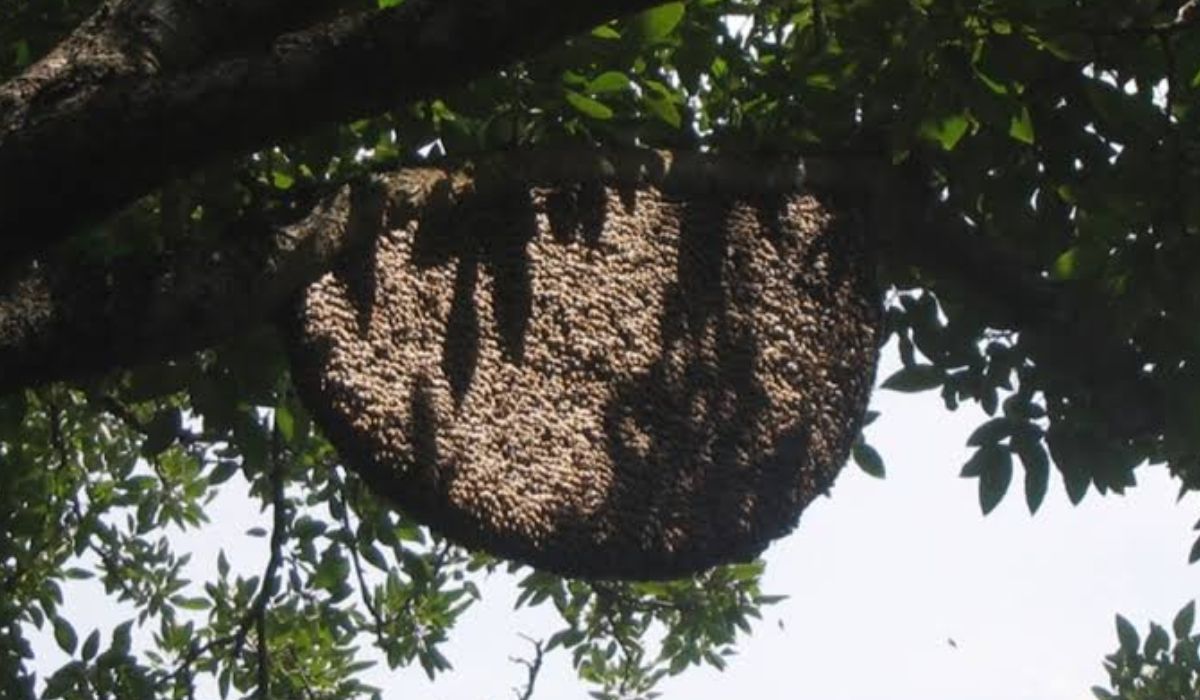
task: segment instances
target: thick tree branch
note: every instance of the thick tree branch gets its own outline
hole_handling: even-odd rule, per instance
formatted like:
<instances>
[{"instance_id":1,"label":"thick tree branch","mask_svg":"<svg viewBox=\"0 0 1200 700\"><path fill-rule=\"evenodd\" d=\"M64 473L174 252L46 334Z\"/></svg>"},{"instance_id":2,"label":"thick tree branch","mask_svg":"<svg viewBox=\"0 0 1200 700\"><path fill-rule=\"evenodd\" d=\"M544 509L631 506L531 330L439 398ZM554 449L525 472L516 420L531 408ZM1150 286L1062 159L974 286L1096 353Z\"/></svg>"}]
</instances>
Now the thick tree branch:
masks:
<instances>
[{"instance_id":1,"label":"thick tree branch","mask_svg":"<svg viewBox=\"0 0 1200 700\"><path fill-rule=\"evenodd\" d=\"M274 228L262 222L246 222L224 240L208 247L180 251L156 260L145 260L106 270L89 264L35 263L14 281L0 285L0 392L55 379L78 377L115 367L153 360L211 345L260 323L283 304L295 290L327 269L340 251L380 229L383 203L382 192L375 182L343 187L319 203L307 217L293 224Z\"/></svg>"},{"instance_id":2,"label":"thick tree branch","mask_svg":"<svg viewBox=\"0 0 1200 700\"><path fill-rule=\"evenodd\" d=\"M69 235L81 222L96 219L155 187L171 173L189 170L218 154L248 150L301 133L321 123L376 113L421 96L454 87L491 68L541 50L553 42L614 17L655 5L657 0L620 0L604 3L574 3L551 0L410 0L393 9L340 17L300 32L281 36L265 51L166 74L131 68L129 55L105 43L105 72L94 78L84 75L69 83L66 98L46 100L44 89L19 89L21 78L0 89L0 235L0 261L24 260Z\"/></svg>"}]
</instances>

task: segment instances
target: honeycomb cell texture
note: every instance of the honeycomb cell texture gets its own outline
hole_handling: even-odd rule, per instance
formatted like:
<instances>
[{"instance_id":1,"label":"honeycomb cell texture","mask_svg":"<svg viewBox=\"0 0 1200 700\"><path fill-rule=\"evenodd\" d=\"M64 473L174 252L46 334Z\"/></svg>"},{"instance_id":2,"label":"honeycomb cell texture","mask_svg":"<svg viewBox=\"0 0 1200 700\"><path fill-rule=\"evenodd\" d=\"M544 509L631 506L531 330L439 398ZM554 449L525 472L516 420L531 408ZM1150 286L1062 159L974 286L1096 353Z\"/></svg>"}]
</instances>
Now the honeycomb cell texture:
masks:
<instances>
[{"instance_id":1,"label":"honeycomb cell texture","mask_svg":"<svg viewBox=\"0 0 1200 700\"><path fill-rule=\"evenodd\" d=\"M305 291L290 332L295 378L304 400L346 462L376 493L439 532L465 545L567 575L603 578L652 579L674 577L757 556L770 541L791 531L811 499L828 491L861 427L877 360L880 314L868 242L860 217L811 192L738 197L576 183L483 196L385 232Z\"/></svg>"}]
</instances>

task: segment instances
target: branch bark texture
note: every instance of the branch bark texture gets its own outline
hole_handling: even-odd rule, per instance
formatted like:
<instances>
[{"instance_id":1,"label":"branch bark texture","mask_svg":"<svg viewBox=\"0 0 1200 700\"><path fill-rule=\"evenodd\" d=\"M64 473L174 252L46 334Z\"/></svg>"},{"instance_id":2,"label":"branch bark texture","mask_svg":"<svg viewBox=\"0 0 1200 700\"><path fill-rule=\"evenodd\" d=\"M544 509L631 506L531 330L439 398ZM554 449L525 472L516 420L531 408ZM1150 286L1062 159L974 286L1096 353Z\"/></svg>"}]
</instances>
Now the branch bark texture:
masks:
<instances>
[{"instance_id":1,"label":"branch bark texture","mask_svg":"<svg viewBox=\"0 0 1200 700\"><path fill-rule=\"evenodd\" d=\"M184 26L220 27L226 19L273 17L280 0L257 0L238 10L234 4L209 0L188 16L133 14L144 19L129 30L120 14L132 1L101 10L60 48L28 72L0 89L0 261L24 260L70 235L79 224L102 216L151 189L173 173L184 172L219 154L250 150L303 132L321 123L375 113L436 91L457 86L486 70L540 50L555 41L615 17L652 6L656 0L618 0L606 3L579 3L548 0L411 0L388 10L339 15L299 31L279 35L258 51L252 42L229 46L201 31L195 45L179 45ZM280 30L294 21L299 10L278 13ZM219 48L216 61L196 63L210 48ZM321 4L309 0L294 4L302 10Z\"/></svg>"}]
</instances>

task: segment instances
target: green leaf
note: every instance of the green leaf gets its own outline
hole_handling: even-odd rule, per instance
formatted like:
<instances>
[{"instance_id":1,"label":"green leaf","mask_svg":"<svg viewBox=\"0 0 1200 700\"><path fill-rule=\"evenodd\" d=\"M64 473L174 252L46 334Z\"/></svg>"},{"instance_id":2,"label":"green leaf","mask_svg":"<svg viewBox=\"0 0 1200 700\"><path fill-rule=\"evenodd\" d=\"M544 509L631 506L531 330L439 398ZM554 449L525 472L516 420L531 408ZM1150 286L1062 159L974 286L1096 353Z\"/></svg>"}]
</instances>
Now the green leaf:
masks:
<instances>
[{"instance_id":1,"label":"green leaf","mask_svg":"<svg viewBox=\"0 0 1200 700\"><path fill-rule=\"evenodd\" d=\"M1185 639L1190 636L1194 624L1195 616L1195 602L1191 601L1178 612L1173 621L1172 626L1176 639Z\"/></svg>"},{"instance_id":2,"label":"green leaf","mask_svg":"<svg viewBox=\"0 0 1200 700\"><path fill-rule=\"evenodd\" d=\"M680 128L682 124L682 116L675 104L670 99L658 97L652 97L648 96L643 100L648 110L662 121L674 128Z\"/></svg>"},{"instance_id":3,"label":"green leaf","mask_svg":"<svg viewBox=\"0 0 1200 700\"><path fill-rule=\"evenodd\" d=\"M630 23L637 38L643 43L651 43L659 41L667 37L676 28L683 18L686 9L684 2L671 2L643 12L632 19Z\"/></svg>"},{"instance_id":4,"label":"green leaf","mask_svg":"<svg viewBox=\"0 0 1200 700\"><path fill-rule=\"evenodd\" d=\"M1126 619L1122 616L1118 614L1115 619L1117 633L1120 645L1120 650L1124 653L1131 656L1136 654L1140 645L1139 635L1133 625Z\"/></svg>"},{"instance_id":5,"label":"green leaf","mask_svg":"<svg viewBox=\"0 0 1200 700\"><path fill-rule=\"evenodd\" d=\"M98 650L100 638L99 630L97 629L92 631L86 639L81 650L81 656L82 660L87 661L94 657Z\"/></svg>"},{"instance_id":6,"label":"green leaf","mask_svg":"<svg viewBox=\"0 0 1200 700\"><path fill-rule=\"evenodd\" d=\"M213 486L221 484L229 480L239 470L239 463L233 460L220 460L209 474L208 479L209 484Z\"/></svg>"},{"instance_id":7,"label":"green leaf","mask_svg":"<svg viewBox=\"0 0 1200 700\"><path fill-rule=\"evenodd\" d=\"M608 71L597 76L586 85L586 91L591 94L597 94L626 91L632 87L632 83L628 76L624 73L615 71Z\"/></svg>"},{"instance_id":8,"label":"green leaf","mask_svg":"<svg viewBox=\"0 0 1200 700\"><path fill-rule=\"evenodd\" d=\"M571 90L564 90L565 98L570 105L580 112L592 118L599 120L607 120L612 118L613 114L613 110L606 105L592 98Z\"/></svg>"},{"instance_id":9,"label":"green leaf","mask_svg":"<svg viewBox=\"0 0 1200 700\"><path fill-rule=\"evenodd\" d=\"M1097 245L1084 244L1071 247L1058 256L1052 266L1051 270L1052 278L1060 280L1071 280L1092 277L1099 273L1107 258L1107 254Z\"/></svg>"},{"instance_id":10,"label":"green leaf","mask_svg":"<svg viewBox=\"0 0 1200 700\"><path fill-rule=\"evenodd\" d=\"M211 603L208 599L201 597L172 596L171 602L180 608L193 611L203 611L211 608Z\"/></svg>"},{"instance_id":11,"label":"green leaf","mask_svg":"<svg viewBox=\"0 0 1200 700\"><path fill-rule=\"evenodd\" d=\"M58 616L53 616L51 619L55 641L62 650L68 654L72 654L76 648L77 642L77 636L71 624L66 620Z\"/></svg>"},{"instance_id":12,"label":"green leaf","mask_svg":"<svg viewBox=\"0 0 1200 700\"><path fill-rule=\"evenodd\" d=\"M945 380L945 373L940 369L932 365L914 364L896 372L881 384L881 388L901 392L910 393L932 389L942 385Z\"/></svg>"},{"instance_id":13,"label":"green leaf","mask_svg":"<svg viewBox=\"0 0 1200 700\"><path fill-rule=\"evenodd\" d=\"M987 451L986 463L979 482L979 500L983 514L987 515L998 505L1007 491L1012 479L1012 456L1010 451L999 446L981 448Z\"/></svg>"},{"instance_id":14,"label":"green leaf","mask_svg":"<svg viewBox=\"0 0 1200 700\"><path fill-rule=\"evenodd\" d=\"M276 171L272 173L272 183L275 188L282 190L289 190L295 183L295 178L290 174L280 171Z\"/></svg>"},{"instance_id":15,"label":"green leaf","mask_svg":"<svg viewBox=\"0 0 1200 700\"><path fill-rule=\"evenodd\" d=\"M939 144L946 151L952 151L969 129L970 121L965 113L951 115L940 119L928 119L920 124L919 133L922 137Z\"/></svg>"},{"instance_id":16,"label":"green leaf","mask_svg":"<svg viewBox=\"0 0 1200 700\"><path fill-rule=\"evenodd\" d=\"M1036 513L1043 501L1048 489L1050 466L1049 458L1046 449L1040 440L1018 440L1014 442L1014 447L1023 465L1025 473L1025 492L1026 502L1031 514Z\"/></svg>"},{"instance_id":17,"label":"green leaf","mask_svg":"<svg viewBox=\"0 0 1200 700\"><path fill-rule=\"evenodd\" d=\"M885 478L885 465L878 451L869 445L860 437L854 444L852 448L852 455L855 462L861 469L869 475L880 479Z\"/></svg>"},{"instance_id":18,"label":"green leaf","mask_svg":"<svg viewBox=\"0 0 1200 700\"><path fill-rule=\"evenodd\" d=\"M131 646L131 628L134 620L129 620L117 626L113 631L110 649L117 654L123 656L129 653Z\"/></svg>"},{"instance_id":19,"label":"green leaf","mask_svg":"<svg viewBox=\"0 0 1200 700\"><path fill-rule=\"evenodd\" d=\"M386 559L380 549L372 545L364 545L359 546L360 551L365 559L371 564L382 571L389 571L389 566Z\"/></svg>"},{"instance_id":20,"label":"green leaf","mask_svg":"<svg viewBox=\"0 0 1200 700\"><path fill-rule=\"evenodd\" d=\"M295 426L296 422L292 412L286 405L280 405L275 410L275 426L285 442L292 443L295 437Z\"/></svg>"},{"instance_id":21,"label":"green leaf","mask_svg":"<svg viewBox=\"0 0 1200 700\"><path fill-rule=\"evenodd\" d=\"M179 411L174 408L168 408L157 412L146 427L146 436L141 448L142 454L146 456L153 456L160 453L172 444L178 435L182 425L182 418Z\"/></svg>"},{"instance_id":22,"label":"green leaf","mask_svg":"<svg viewBox=\"0 0 1200 700\"><path fill-rule=\"evenodd\" d=\"M1022 106L1020 115L1013 115L1009 130L1009 135L1016 140L1031 145L1035 143L1035 137L1034 128L1031 115L1027 107Z\"/></svg>"},{"instance_id":23,"label":"green leaf","mask_svg":"<svg viewBox=\"0 0 1200 700\"><path fill-rule=\"evenodd\" d=\"M1014 428L1014 421L1005 417L1000 417L988 420L974 430L967 440L967 445L976 447L984 445L997 443L1011 435Z\"/></svg>"},{"instance_id":24,"label":"green leaf","mask_svg":"<svg viewBox=\"0 0 1200 700\"><path fill-rule=\"evenodd\" d=\"M1168 648L1170 644L1170 639L1165 629L1160 625L1152 622L1150 633L1147 638L1144 647L1144 655L1148 658L1153 658Z\"/></svg>"}]
</instances>

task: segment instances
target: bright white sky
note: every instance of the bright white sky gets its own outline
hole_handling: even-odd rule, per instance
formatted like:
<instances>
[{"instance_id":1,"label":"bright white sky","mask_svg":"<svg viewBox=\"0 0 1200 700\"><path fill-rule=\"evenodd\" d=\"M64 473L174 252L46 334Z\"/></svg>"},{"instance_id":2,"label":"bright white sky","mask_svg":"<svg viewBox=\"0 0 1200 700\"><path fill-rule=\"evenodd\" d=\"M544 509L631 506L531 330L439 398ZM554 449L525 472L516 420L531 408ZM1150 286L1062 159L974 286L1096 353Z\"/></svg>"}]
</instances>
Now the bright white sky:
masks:
<instances>
[{"instance_id":1,"label":"bright white sky","mask_svg":"<svg viewBox=\"0 0 1200 700\"><path fill-rule=\"evenodd\" d=\"M765 592L789 595L789 600L770 608L725 672L694 670L661 686L665 699L712 700L741 696L764 700L819 698L823 700L1062 700L1091 698L1090 686L1106 681L1101 659L1117 647L1112 616L1122 612L1143 631L1150 618L1165 623L1200 590L1200 567L1185 564L1200 503L1194 496L1176 505L1176 487L1162 468L1142 468L1139 486L1124 497L1101 498L1092 491L1078 508L1071 508L1056 477L1040 513L1031 518L1021 497L1019 471L1009 496L988 518L980 515L973 481L956 477L969 451L964 442L983 414L965 409L948 414L934 394L907 395L878 391L872 406L883 413L867 433L887 461L888 479L877 480L848 465L829 498L818 501L805 514L796 532L769 548ZM430 684L418 668L371 672L370 682L386 689L385 699L419 697L434 700L502 700L524 681L524 670L508 658L530 650L519 634L545 638L555 629L552 611L512 611L513 582L497 577L484 586L484 601L469 612L445 650L457 669ZM259 523L257 511L226 497L209 512L214 524L189 538L199 581L214 567L218 548L226 547L235 568L253 572L262 567L264 540L243 540L242 532ZM549 655L534 697L544 700L586 700L589 688L574 679L566 653ZM120 619L107 612L97 584L69 587L67 612L82 639L94 625L109 626ZM49 671L64 659L45 635L36 646ZM893 352L886 352L881 378L891 373Z\"/></svg>"}]
</instances>

